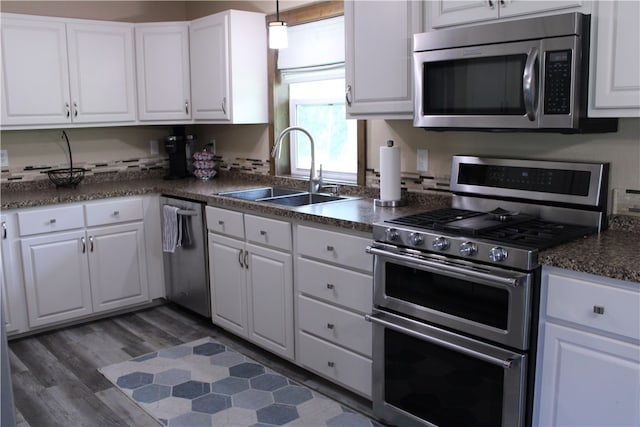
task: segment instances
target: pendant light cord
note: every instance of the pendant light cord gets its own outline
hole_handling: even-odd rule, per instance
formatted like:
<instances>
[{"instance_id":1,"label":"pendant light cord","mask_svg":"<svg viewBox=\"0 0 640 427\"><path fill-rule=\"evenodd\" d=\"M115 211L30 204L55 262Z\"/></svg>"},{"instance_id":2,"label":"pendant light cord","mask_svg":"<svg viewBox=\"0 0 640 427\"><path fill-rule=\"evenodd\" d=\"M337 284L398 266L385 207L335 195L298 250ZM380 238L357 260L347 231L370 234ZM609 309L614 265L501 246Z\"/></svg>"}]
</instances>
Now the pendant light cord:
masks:
<instances>
[{"instance_id":1,"label":"pendant light cord","mask_svg":"<svg viewBox=\"0 0 640 427\"><path fill-rule=\"evenodd\" d=\"M279 15L279 0L276 0L276 19L279 23L280 22Z\"/></svg>"}]
</instances>

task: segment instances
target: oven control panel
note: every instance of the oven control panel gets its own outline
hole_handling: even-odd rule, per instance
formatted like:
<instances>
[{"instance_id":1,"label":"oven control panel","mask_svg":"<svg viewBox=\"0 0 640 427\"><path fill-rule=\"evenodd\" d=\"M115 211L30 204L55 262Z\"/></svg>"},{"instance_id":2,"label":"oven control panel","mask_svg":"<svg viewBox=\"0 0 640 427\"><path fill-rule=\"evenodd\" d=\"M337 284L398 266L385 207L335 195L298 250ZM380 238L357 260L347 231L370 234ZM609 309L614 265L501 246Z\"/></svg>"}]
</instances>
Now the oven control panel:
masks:
<instances>
[{"instance_id":1,"label":"oven control panel","mask_svg":"<svg viewBox=\"0 0 640 427\"><path fill-rule=\"evenodd\" d=\"M387 224L381 225L374 224L373 231L374 240L380 242L412 249L423 252L428 252L470 260L483 263L524 270L530 270L538 267L538 250L515 247L504 248L494 242L477 239L471 239L467 236L459 236L443 234L431 230L420 232L410 228L396 227L391 227Z\"/></svg>"}]
</instances>

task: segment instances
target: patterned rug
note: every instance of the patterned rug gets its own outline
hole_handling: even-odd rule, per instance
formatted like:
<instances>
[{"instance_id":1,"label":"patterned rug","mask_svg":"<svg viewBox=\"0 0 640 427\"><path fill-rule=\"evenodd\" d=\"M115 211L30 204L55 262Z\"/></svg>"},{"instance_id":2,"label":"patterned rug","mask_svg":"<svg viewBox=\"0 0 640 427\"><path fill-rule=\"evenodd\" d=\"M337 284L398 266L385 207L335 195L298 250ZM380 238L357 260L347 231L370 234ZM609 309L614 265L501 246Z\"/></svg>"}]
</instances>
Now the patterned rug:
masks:
<instances>
[{"instance_id":1,"label":"patterned rug","mask_svg":"<svg viewBox=\"0 0 640 427\"><path fill-rule=\"evenodd\" d=\"M162 424L171 427L256 426L326 426L381 427L375 421L303 386L210 338L205 338L144 355L131 360L98 369L102 374L144 410Z\"/></svg>"}]
</instances>

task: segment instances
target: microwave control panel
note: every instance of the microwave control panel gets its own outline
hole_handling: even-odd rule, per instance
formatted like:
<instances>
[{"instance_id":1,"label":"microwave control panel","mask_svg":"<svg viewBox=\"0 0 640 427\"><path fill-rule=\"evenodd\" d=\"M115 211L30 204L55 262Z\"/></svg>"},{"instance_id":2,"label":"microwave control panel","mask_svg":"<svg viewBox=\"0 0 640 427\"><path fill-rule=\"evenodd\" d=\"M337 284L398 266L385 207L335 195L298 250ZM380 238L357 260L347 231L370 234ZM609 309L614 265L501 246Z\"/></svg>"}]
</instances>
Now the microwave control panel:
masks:
<instances>
[{"instance_id":1,"label":"microwave control panel","mask_svg":"<svg viewBox=\"0 0 640 427\"><path fill-rule=\"evenodd\" d=\"M544 77L545 81L544 100L544 113L548 115L551 114L569 114L571 110L570 108L571 92L571 81L572 77L571 72L572 50L562 50L546 52Z\"/></svg>"}]
</instances>

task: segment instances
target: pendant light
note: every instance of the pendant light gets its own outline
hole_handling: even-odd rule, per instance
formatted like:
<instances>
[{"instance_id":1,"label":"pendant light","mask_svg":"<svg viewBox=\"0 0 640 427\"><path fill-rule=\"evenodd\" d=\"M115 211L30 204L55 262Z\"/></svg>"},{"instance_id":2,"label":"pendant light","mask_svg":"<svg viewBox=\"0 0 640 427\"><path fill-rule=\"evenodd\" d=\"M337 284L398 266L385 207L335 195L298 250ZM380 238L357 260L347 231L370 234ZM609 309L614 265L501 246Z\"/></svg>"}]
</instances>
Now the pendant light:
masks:
<instances>
[{"instance_id":1,"label":"pendant light","mask_svg":"<svg viewBox=\"0 0 640 427\"><path fill-rule=\"evenodd\" d=\"M287 23L283 21L280 21L279 14L279 0L276 0L276 21L273 22L269 22L268 26L269 36L269 47L273 49L279 49L288 47L287 30Z\"/></svg>"}]
</instances>

